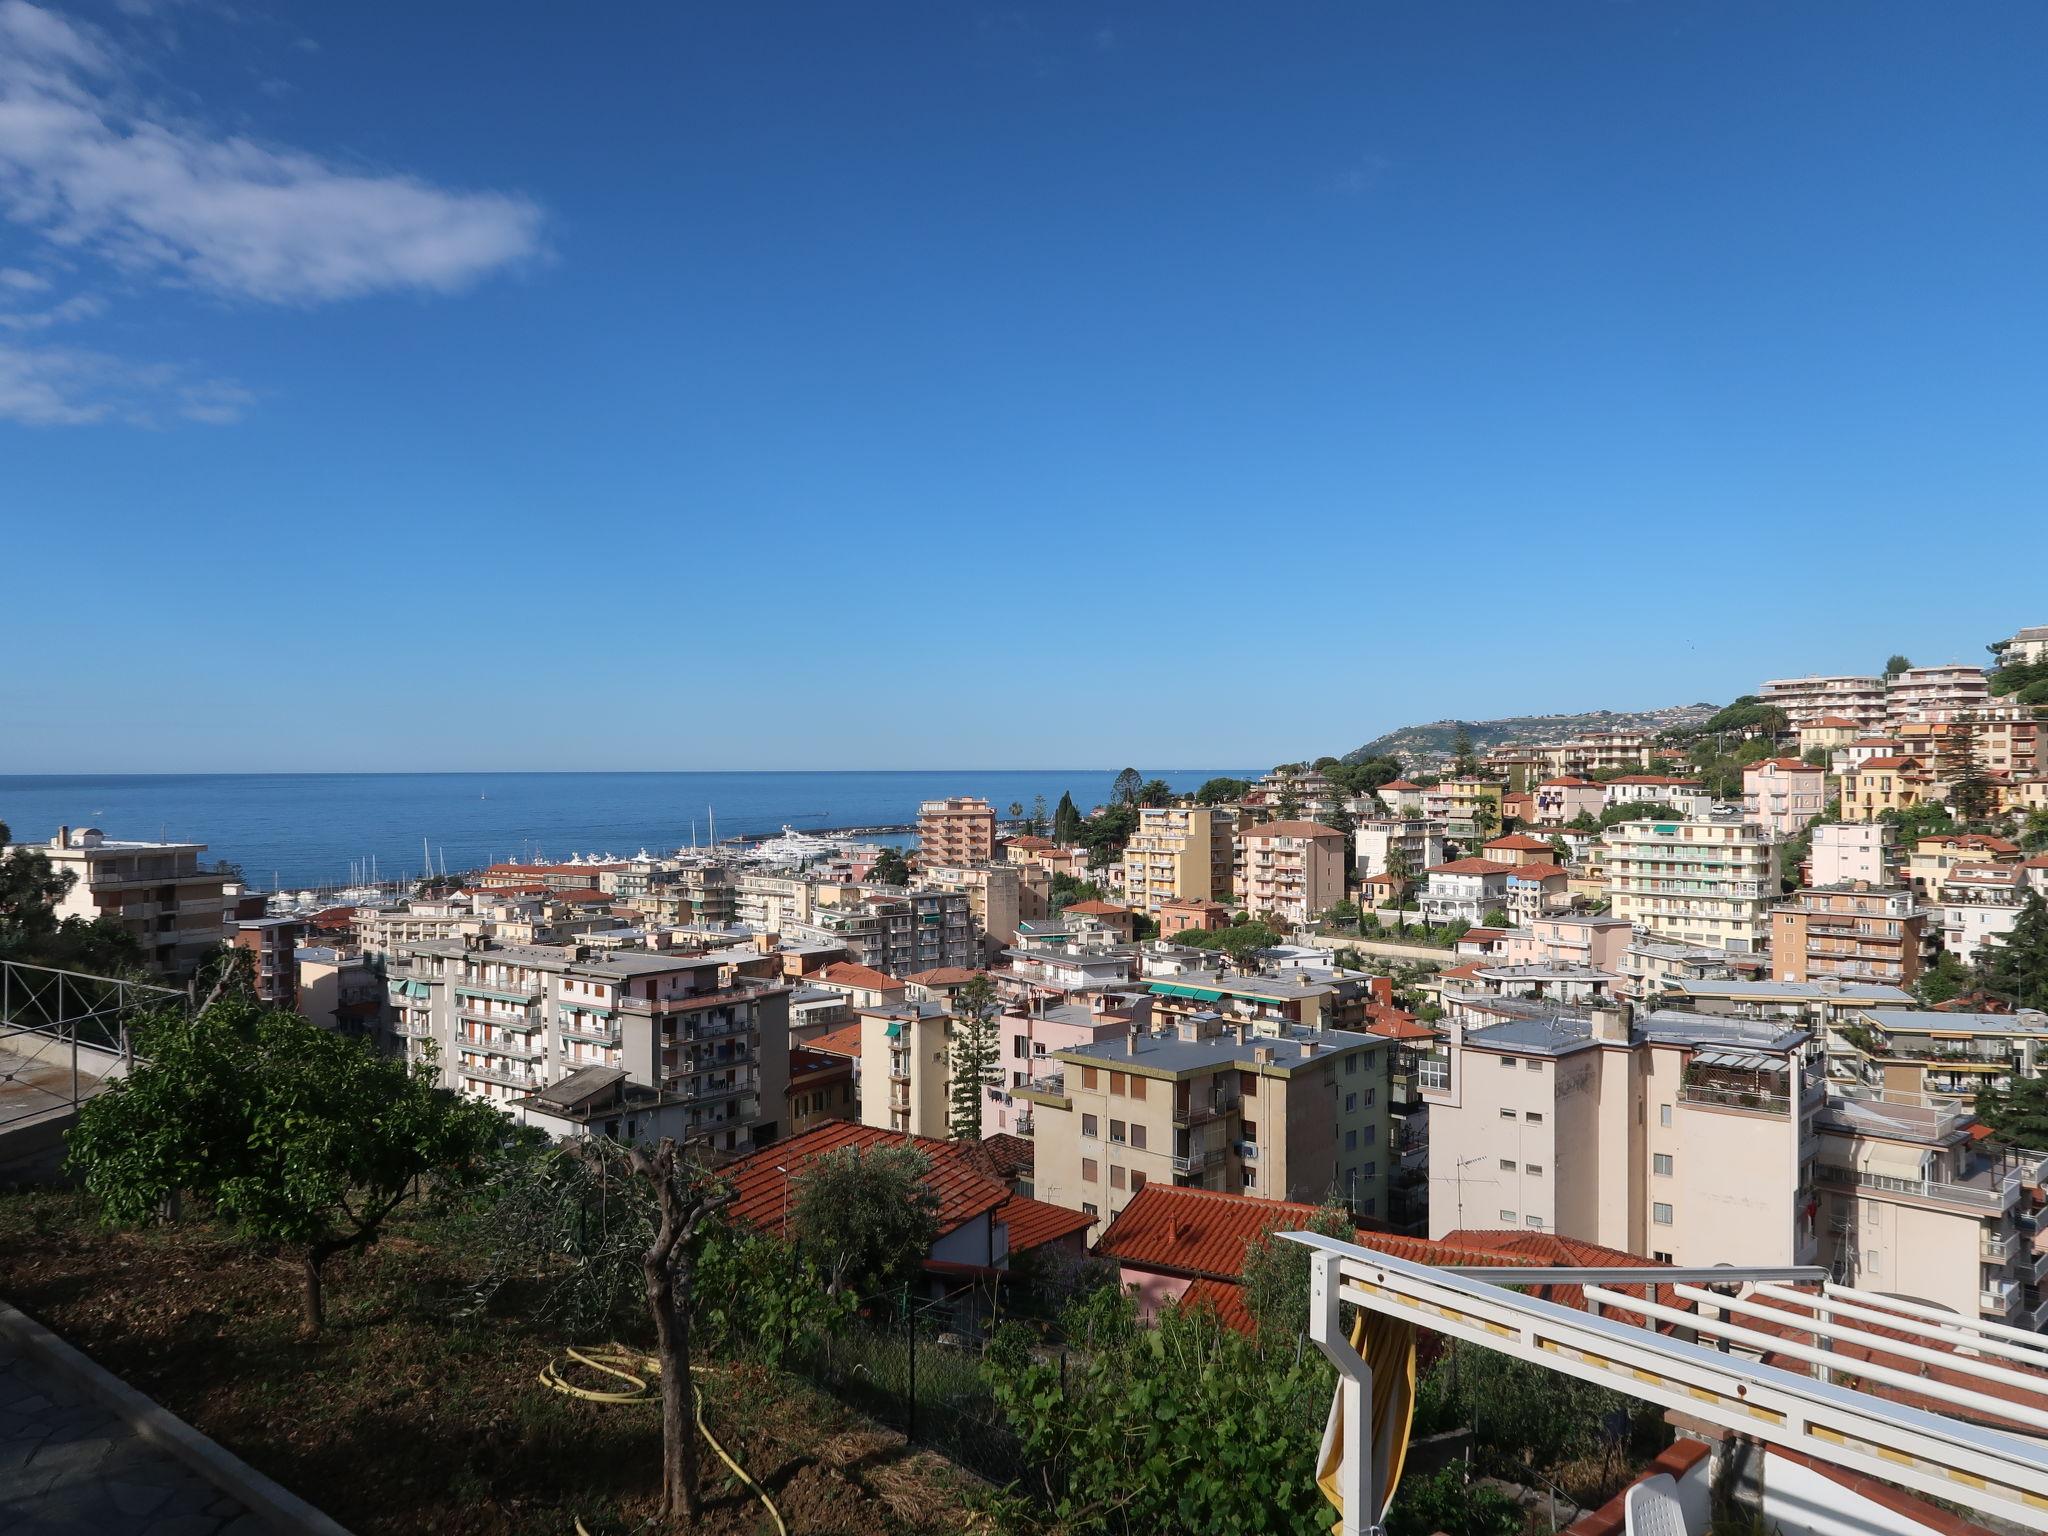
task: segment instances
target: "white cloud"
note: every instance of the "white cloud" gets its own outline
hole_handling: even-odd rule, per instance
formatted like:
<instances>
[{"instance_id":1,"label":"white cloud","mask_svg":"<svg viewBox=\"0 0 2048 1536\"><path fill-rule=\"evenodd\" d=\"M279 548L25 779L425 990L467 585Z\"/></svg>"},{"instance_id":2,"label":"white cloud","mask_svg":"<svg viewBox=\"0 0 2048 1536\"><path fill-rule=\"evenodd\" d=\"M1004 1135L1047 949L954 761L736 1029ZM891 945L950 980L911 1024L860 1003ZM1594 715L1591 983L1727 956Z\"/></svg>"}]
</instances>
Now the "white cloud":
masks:
<instances>
[{"instance_id":1,"label":"white cloud","mask_svg":"<svg viewBox=\"0 0 2048 1536\"><path fill-rule=\"evenodd\" d=\"M49 280L33 272L18 268L0 268L0 288L20 292L37 292L46 290L50 285Z\"/></svg>"},{"instance_id":2,"label":"white cloud","mask_svg":"<svg viewBox=\"0 0 2048 1536\"><path fill-rule=\"evenodd\" d=\"M539 252L542 216L534 202L515 194L444 189L412 175L349 169L309 153L214 133L141 106L112 52L98 37L24 0L0 0L0 210L66 249L94 251L127 270L273 304L321 302L392 290L454 291Z\"/></svg>"},{"instance_id":3,"label":"white cloud","mask_svg":"<svg viewBox=\"0 0 2048 1536\"><path fill-rule=\"evenodd\" d=\"M17 332L41 330L57 325L93 318L105 311L107 302L97 295L86 293L72 296L41 311L17 312L0 311L0 328Z\"/></svg>"},{"instance_id":4,"label":"white cloud","mask_svg":"<svg viewBox=\"0 0 2048 1536\"><path fill-rule=\"evenodd\" d=\"M227 381L196 379L173 365L136 363L101 352L71 348L23 348L0 342L0 418L32 426L70 426L109 422L151 427L176 419L215 425L233 423L253 400L251 393Z\"/></svg>"}]
</instances>

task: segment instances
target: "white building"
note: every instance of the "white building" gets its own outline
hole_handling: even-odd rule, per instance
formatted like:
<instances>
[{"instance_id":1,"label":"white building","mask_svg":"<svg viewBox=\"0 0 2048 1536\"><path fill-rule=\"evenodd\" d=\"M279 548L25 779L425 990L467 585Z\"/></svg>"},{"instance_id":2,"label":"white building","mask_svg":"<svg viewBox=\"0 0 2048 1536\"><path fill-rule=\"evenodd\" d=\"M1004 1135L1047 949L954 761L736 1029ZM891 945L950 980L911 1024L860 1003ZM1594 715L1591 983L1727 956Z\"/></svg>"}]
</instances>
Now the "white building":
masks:
<instances>
[{"instance_id":1,"label":"white building","mask_svg":"<svg viewBox=\"0 0 2048 1536\"><path fill-rule=\"evenodd\" d=\"M1781 896L1779 845L1767 832L1749 823L1689 820L1675 823L1640 821L1620 823L1608 829L1604 841L1606 881L1612 915L1631 921L1655 939L1745 953L1761 952L1768 945L1770 908Z\"/></svg>"},{"instance_id":2,"label":"white building","mask_svg":"<svg viewBox=\"0 0 2048 1536\"><path fill-rule=\"evenodd\" d=\"M73 879L54 907L59 919L112 920L136 938L150 967L162 976L186 975L229 937L224 874L202 871L198 860L206 844L109 839L100 829L62 826L46 844L14 844L5 851L29 850L46 856L55 871Z\"/></svg>"},{"instance_id":3,"label":"white building","mask_svg":"<svg viewBox=\"0 0 2048 1536\"><path fill-rule=\"evenodd\" d=\"M1895 829L1889 822L1825 823L1813 828L1808 884L1817 888L1859 884L1880 887L1889 884L1889 853L1895 837Z\"/></svg>"},{"instance_id":4,"label":"white building","mask_svg":"<svg viewBox=\"0 0 2048 1536\"><path fill-rule=\"evenodd\" d=\"M1462 920L1475 924L1483 922L1488 911L1506 908L1509 877L1516 873L1517 865L1478 858L1464 858L1429 867L1426 885L1418 903L1426 922L1441 923Z\"/></svg>"}]
</instances>

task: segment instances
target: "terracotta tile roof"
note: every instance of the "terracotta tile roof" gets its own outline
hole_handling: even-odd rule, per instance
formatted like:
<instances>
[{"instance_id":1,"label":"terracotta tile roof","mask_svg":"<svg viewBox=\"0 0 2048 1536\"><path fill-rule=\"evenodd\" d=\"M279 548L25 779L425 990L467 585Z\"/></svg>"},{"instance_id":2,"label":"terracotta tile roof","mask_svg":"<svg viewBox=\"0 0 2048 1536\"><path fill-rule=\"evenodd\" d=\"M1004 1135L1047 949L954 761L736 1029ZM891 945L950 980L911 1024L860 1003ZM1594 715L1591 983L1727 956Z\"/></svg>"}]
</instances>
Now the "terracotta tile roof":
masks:
<instances>
[{"instance_id":1,"label":"terracotta tile roof","mask_svg":"<svg viewBox=\"0 0 2048 1536\"><path fill-rule=\"evenodd\" d=\"M1474 941L1482 941L1503 938L1509 930L1501 927L1474 926L1466 929L1459 942Z\"/></svg>"},{"instance_id":2,"label":"terracotta tile roof","mask_svg":"<svg viewBox=\"0 0 2048 1536\"><path fill-rule=\"evenodd\" d=\"M1425 872L1431 874L1439 873L1456 874L1510 874L1514 868L1511 864L1472 857L1466 857L1429 867Z\"/></svg>"},{"instance_id":3,"label":"terracotta tile roof","mask_svg":"<svg viewBox=\"0 0 2048 1536\"><path fill-rule=\"evenodd\" d=\"M939 1199L939 1232L942 1236L1014 1198L975 1144L915 1137L850 1122L834 1122L747 1155L721 1170L734 1187L735 1197L727 1211L734 1220L775 1232L784 1231L788 1219L790 1182L815 1158L850 1148L866 1151L912 1144L930 1160L927 1182Z\"/></svg>"},{"instance_id":4,"label":"terracotta tile roof","mask_svg":"<svg viewBox=\"0 0 2048 1536\"><path fill-rule=\"evenodd\" d=\"M996 1211L996 1217L1008 1228L1008 1247L1013 1255L1085 1231L1098 1219L1086 1213L1061 1207L1026 1197L1014 1195Z\"/></svg>"},{"instance_id":5,"label":"terracotta tile roof","mask_svg":"<svg viewBox=\"0 0 2048 1536\"><path fill-rule=\"evenodd\" d=\"M829 964L820 971L816 979L844 986L890 991L902 989L902 983L882 972L858 963L841 961Z\"/></svg>"},{"instance_id":6,"label":"terracotta tile roof","mask_svg":"<svg viewBox=\"0 0 2048 1536\"><path fill-rule=\"evenodd\" d=\"M1488 1257L1457 1262L1529 1264L1550 1267L1624 1267L1651 1270L1669 1267L1650 1259L1578 1239L1522 1229L1459 1229L1446 1233L1441 1242L1461 1249L1479 1251ZM1533 1286L1530 1293L1558 1304L1583 1309L1586 1303L1582 1287L1575 1285ZM1612 1287L1623 1294L1644 1298L1647 1288L1629 1284ZM1691 1310L1689 1303L1667 1295L1659 1297L1664 1304ZM1671 1325L1660 1324L1660 1330L1668 1330Z\"/></svg>"},{"instance_id":7,"label":"terracotta tile roof","mask_svg":"<svg viewBox=\"0 0 2048 1536\"><path fill-rule=\"evenodd\" d=\"M861 1024L853 1023L814 1038L808 1043L810 1050L856 1059L861 1057Z\"/></svg>"},{"instance_id":8,"label":"terracotta tile roof","mask_svg":"<svg viewBox=\"0 0 2048 1536\"><path fill-rule=\"evenodd\" d=\"M962 985L979 973L971 969L956 967L938 967L909 975L906 980L926 987L955 986Z\"/></svg>"},{"instance_id":9,"label":"terracotta tile roof","mask_svg":"<svg viewBox=\"0 0 2048 1536\"><path fill-rule=\"evenodd\" d=\"M1399 791L1419 791L1423 789L1421 785L1405 779L1398 779L1385 783L1380 787L1382 791L1388 790Z\"/></svg>"},{"instance_id":10,"label":"terracotta tile roof","mask_svg":"<svg viewBox=\"0 0 2048 1536\"><path fill-rule=\"evenodd\" d=\"M1031 1139L1006 1133L999 1133L983 1137L981 1144L999 1176L1012 1178L1019 1174L1032 1171L1035 1166L1035 1145Z\"/></svg>"},{"instance_id":11,"label":"terracotta tile roof","mask_svg":"<svg viewBox=\"0 0 2048 1536\"><path fill-rule=\"evenodd\" d=\"M1146 1185L1112 1220L1097 1243L1097 1252L1129 1266L1169 1274L1235 1283L1242 1272L1245 1247L1269 1231L1296 1228L1315 1216L1318 1208L1310 1204L1151 1183ZM1426 1263L1481 1264L1500 1262L1482 1250L1467 1250L1425 1239L1361 1230L1356 1241L1394 1256Z\"/></svg>"},{"instance_id":12,"label":"terracotta tile roof","mask_svg":"<svg viewBox=\"0 0 2048 1536\"><path fill-rule=\"evenodd\" d=\"M1192 1281L1179 1298L1179 1305L1186 1307L1206 1307L1215 1313L1218 1321L1237 1332L1249 1335L1256 1331L1253 1318L1243 1299L1241 1287L1238 1283L1204 1278Z\"/></svg>"},{"instance_id":13,"label":"terracotta tile roof","mask_svg":"<svg viewBox=\"0 0 2048 1536\"><path fill-rule=\"evenodd\" d=\"M1826 715L1811 723L1816 727L1836 729L1862 729L1862 722L1841 715Z\"/></svg>"},{"instance_id":14,"label":"terracotta tile roof","mask_svg":"<svg viewBox=\"0 0 2048 1536\"><path fill-rule=\"evenodd\" d=\"M1511 882L1518 879L1539 881L1559 877L1568 877L1570 872L1564 867L1553 862L1546 861L1522 865L1510 873Z\"/></svg>"},{"instance_id":15,"label":"terracotta tile roof","mask_svg":"<svg viewBox=\"0 0 2048 1536\"><path fill-rule=\"evenodd\" d=\"M586 888L577 888L555 892L555 899L567 903L584 904L609 903L614 899L612 895L598 890Z\"/></svg>"},{"instance_id":16,"label":"terracotta tile roof","mask_svg":"<svg viewBox=\"0 0 2048 1536\"><path fill-rule=\"evenodd\" d=\"M1920 766L1918 760L1909 756L1888 755L1871 757L1852 767L1852 771L1875 769L1899 769Z\"/></svg>"},{"instance_id":17,"label":"terracotta tile roof","mask_svg":"<svg viewBox=\"0 0 2048 1536\"><path fill-rule=\"evenodd\" d=\"M1437 1033L1433 1028L1418 1021L1413 1015L1397 1009L1386 1009L1374 1016L1368 1024L1366 1032L1400 1041L1414 1041L1433 1040Z\"/></svg>"},{"instance_id":18,"label":"terracotta tile roof","mask_svg":"<svg viewBox=\"0 0 2048 1536\"><path fill-rule=\"evenodd\" d=\"M1482 972L1491 968L1485 961L1476 961L1469 964L1444 970L1439 973L1440 979L1473 979L1478 977Z\"/></svg>"},{"instance_id":19,"label":"terracotta tile roof","mask_svg":"<svg viewBox=\"0 0 2048 1536\"><path fill-rule=\"evenodd\" d=\"M1341 838L1342 834L1335 829L1322 824L1304 820L1287 820L1259 824L1245 828L1242 835L1249 839L1282 836L1305 838L1330 837Z\"/></svg>"},{"instance_id":20,"label":"terracotta tile roof","mask_svg":"<svg viewBox=\"0 0 2048 1536\"><path fill-rule=\"evenodd\" d=\"M1500 849L1512 851L1547 851L1551 845L1546 841L1518 833L1495 838L1482 845L1487 849Z\"/></svg>"},{"instance_id":21,"label":"terracotta tile roof","mask_svg":"<svg viewBox=\"0 0 2048 1536\"><path fill-rule=\"evenodd\" d=\"M792 1046L790 1052L788 1092L806 1091L822 1076L836 1078L851 1075L851 1061L845 1054L823 1051L816 1047Z\"/></svg>"},{"instance_id":22,"label":"terracotta tile roof","mask_svg":"<svg viewBox=\"0 0 2048 1536\"><path fill-rule=\"evenodd\" d=\"M1694 778L1660 774L1623 775L1607 781L1609 785L1625 785L1675 787L1700 787L1704 781Z\"/></svg>"},{"instance_id":23,"label":"terracotta tile roof","mask_svg":"<svg viewBox=\"0 0 2048 1536\"><path fill-rule=\"evenodd\" d=\"M1052 850L1059 846L1050 839L1030 834L1024 834L1007 839L1007 846L1026 851Z\"/></svg>"},{"instance_id":24,"label":"terracotta tile roof","mask_svg":"<svg viewBox=\"0 0 2048 1536\"><path fill-rule=\"evenodd\" d=\"M1128 907L1109 902L1093 900L1071 904L1062 910L1085 915L1126 915L1132 910Z\"/></svg>"},{"instance_id":25,"label":"terracotta tile roof","mask_svg":"<svg viewBox=\"0 0 2048 1536\"><path fill-rule=\"evenodd\" d=\"M1768 758L1749 765L1752 770L1771 768L1782 772L1825 773L1825 769L1796 758Z\"/></svg>"},{"instance_id":26,"label":"terracotta tile roof","mask_svg":"<svg viewBox=\"0 0 2048 1536\"><path fill-rule=\"evenodd\" d=\"M1918 844L1933 843L1948 847L1972 849L1998 854L2016 854L2020 851L2016 844L1994 836L1972 833L1938 833L1925 835L1917 840Z\"/></svg>"}]
</instances>

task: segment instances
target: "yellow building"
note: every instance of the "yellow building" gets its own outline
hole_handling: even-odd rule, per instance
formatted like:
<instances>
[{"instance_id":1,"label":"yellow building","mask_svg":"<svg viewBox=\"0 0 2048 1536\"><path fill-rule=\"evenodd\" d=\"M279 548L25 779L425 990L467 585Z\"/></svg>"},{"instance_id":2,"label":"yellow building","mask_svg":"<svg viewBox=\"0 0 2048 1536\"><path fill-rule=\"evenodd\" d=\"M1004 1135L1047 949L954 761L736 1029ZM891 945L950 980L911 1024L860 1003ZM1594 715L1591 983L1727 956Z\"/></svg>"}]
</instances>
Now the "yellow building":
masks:
<instances>
[{"instance_id":1,"label":"yellow building","mask_svg":"<svg viewBox=\"0 0 2048 1536\"><path fill-rule=\"evenodd\" d=\"M860 1011L860 1118L864 1126L944 1139L949 1135L950 1087L950 1015L942 1005L929 1002L908 1002Z\"/></svg>"},{"instance_id":2,"label":"yellow building","mask_svg":"<svg viewBox=\"0 0 2048 1536\"><path fill-rule=\"evenodd\" d=\"M1125 851L1123 871L1125 900L1133 909L1155 917L1166 903L1210 900L1228 902L1232 895L1233 836L1238 822L1234 812L1217 806L1141 808L1138 827Z\"/></svg>"},{"instance_id":3,"label":"yellow building","mask_svg":"<svg viewBox=\"0 0 2048 1536\"><path fill-rule=\"evenodd\" d=\"M1933 780L1921 758L1891 755L1868 758L1849 767L1841 776L1840 817L1846 821L1875 821L1887 811L1904 811L1933 797Z\"/></svg>"}]
</instances>

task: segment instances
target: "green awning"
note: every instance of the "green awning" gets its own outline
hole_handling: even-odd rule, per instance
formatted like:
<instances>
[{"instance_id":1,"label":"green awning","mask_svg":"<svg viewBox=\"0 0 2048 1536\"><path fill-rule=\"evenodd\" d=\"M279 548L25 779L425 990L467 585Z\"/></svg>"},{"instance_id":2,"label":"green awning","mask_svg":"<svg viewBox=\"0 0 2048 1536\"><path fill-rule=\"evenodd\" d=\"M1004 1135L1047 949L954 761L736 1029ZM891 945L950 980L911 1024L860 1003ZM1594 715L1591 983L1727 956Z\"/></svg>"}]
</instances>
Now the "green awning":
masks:
<instances>
[{"instance_id":1,"label":"green awning","mask_svg":"<svg viewBox=\"0 0 2048 1536\"><path fill-rule=\"evenodd\" d=\"M891 1039L901 1038L902 1028L900 1023L891 1022L886 1026L886 1036Z\"/></svg>"},{"instance_id":2,"label":"green awning","mask_svg":"<svg viewBox=\"0 0 2048 1536\"><path fill-rule=\"evenodd\" d=\"M409 980L403 983L403 989L407 995L416 998L425 998L430 996L431 989L426 983L414 980Z\"/></svg>"},{"instance_id":3,"label":"green awning","mask_svg":"<svg viewBox=\"0 0 2048 1536\"><path fill-rule=\"evenodd\" d=\"M1213 1002L1222 1000L1224 993L1216 990L1171 983L1155 982L1150 989L1153 993L1158 994Z\"/></svg>"}]
</instances>

